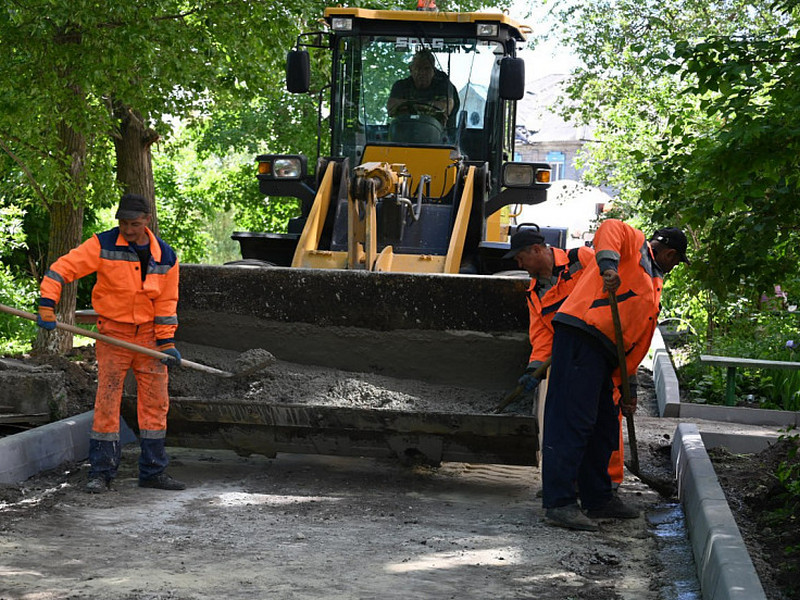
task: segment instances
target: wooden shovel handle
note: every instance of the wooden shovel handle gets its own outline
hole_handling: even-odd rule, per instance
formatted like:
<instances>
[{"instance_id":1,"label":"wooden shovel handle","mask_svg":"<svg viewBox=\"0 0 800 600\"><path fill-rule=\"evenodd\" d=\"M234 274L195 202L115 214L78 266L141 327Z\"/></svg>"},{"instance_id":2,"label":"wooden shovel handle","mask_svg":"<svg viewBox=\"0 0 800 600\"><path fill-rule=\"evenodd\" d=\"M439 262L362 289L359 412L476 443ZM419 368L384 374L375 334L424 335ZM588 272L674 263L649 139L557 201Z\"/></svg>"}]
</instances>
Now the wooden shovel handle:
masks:
<instances>
[{"instance_id":1,"label":"wooden shovel handle","mask_svg":"<svg viewBox=\"0 0 800 600\"><path fill-rule=\"evenodd\" d=\"M514 390L507 395L495 410L495 413L500 413L507 406L523 393L524 389L522 385L517 385ZM540 380L543 379L552 361L552 357L548 357L532 374L535 378Z\"/></svg>"},{"instance_id":2,"label":"wooden shovel handle","mask_svg":"<svg viewBox=\"0 0 800 600\"><path fill-rule=\"evenodd\" d=\"M622 402L623 406L630 406L632 402L626 359L621 323L618 308L616 296L614 291L609 290L608 294L615 334L621 382ZM639 473L639 460L633 414L625 414L631 458L631 469L637 476Z\"/></svg>"},{"instance_id":3,"label":"wooden shovel handle","mask_svg":"<svg viewBox=\"0 0 800 600\"><path fill-rule=\"evenodd\" d=\"M75 334L101 341L160 359L173 359L171 355L152 349L71 325L56 321L56 328ZM233 377L232 373L224 371L205 365L182 359L180 365L186 367L224 377ZM36 322L38 317L35 314L0 304L0 311Z\"/></svg>"}]
</instances>

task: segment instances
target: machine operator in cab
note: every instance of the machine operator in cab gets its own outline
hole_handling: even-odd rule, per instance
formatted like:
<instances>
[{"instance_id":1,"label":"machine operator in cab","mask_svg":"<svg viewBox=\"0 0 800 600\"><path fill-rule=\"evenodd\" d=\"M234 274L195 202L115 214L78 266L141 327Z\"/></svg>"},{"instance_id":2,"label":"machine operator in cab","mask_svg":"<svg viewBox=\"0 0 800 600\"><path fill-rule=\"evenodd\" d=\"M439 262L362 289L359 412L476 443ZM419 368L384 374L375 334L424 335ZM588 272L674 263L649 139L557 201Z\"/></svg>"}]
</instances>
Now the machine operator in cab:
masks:
<instances>
[{"instance_id":1,"label":"machine operator in cab","mask_svg":"<svg viewBox=\"0 0 800 600\"><path fill-rule=\"evenodd\" d=\"M409 64L410 76L395 82L391 90L387 105L388 116L394 118L406 115L422 115L434 118L444 130L455 128L455 120L460 103L457 90L443 71L436 69L435 58L431 50L423 49L416 53Z\"/></svg>"}]
</instances>

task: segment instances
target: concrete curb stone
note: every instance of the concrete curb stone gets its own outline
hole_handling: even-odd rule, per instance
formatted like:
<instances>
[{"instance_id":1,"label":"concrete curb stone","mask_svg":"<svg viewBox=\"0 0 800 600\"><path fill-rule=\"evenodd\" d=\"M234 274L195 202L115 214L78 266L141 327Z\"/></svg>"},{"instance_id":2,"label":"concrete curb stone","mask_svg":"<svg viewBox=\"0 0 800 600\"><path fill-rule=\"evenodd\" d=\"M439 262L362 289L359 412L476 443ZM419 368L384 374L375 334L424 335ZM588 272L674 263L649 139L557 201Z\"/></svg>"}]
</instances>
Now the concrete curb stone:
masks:
<instances>
[{"instance_id":1,"label":"concrete curb stone","mask_svg":"<svg viewBox=\"0 0 800 600\"><path fill-rule=\"evenodd\" d=\"M40 472L55 468L64 463L85 460L88 456L89 438L93 417L93 410L76 416L51 423L0 439L0 484L17 484ZM121 420L121 440L123 444L137 439L128 426Z\"/></svg>"},{"instance_id":2,"label":"concrete curb stone","mask_svg":"<svg viewBox=\"0 0 800 600\"><path fill-rule=\"evenodd\" d=\"M672 445L672 461L678 487L678 494L684 509L697 570L704 600L766 600L765 593L706 450L706 437L712 445L728 447L734 451L759 451L776 440L778 436L747 436L742 440L733 428L730 434L708 432L702 434L698 425L691 423L678 423ZM692 417L701 419L750 425L777 425L795 423L798 414L776 415L772 411L701 405L681 405L678 379L662 336L657 330L651 347L653 376L660 416L686 419Z\"/></svg>"},{"instance_id":3,"label":"concrete curb stone","mask_svg":"<svg viewBox=\"0 0 800 600\"><path fill-rule=\"evenodd\" d=\"M709 458L697 426L693 424L683 423L677 427L672 448L672 457L678 484L678 494L683 505L704 600L766 600L764 591Z\"/></svg>"}]
</instances>

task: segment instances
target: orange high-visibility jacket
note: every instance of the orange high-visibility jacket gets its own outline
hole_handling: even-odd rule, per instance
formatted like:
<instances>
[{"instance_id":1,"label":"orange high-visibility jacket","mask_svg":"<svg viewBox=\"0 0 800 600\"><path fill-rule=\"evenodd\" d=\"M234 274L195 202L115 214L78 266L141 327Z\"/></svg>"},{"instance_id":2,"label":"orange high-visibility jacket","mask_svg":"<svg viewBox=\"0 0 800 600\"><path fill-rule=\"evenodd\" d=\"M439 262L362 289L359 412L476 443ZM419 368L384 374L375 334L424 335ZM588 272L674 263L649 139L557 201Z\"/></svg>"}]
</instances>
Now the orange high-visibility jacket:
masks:
<instances>
[{"instance_id":1,"label":"orange high-visibility jacket","mask_svg":"<svg viewBox=\"0 0 800 600\"><path fill-rule=\"evenodd\" d=\"M154 322L156 338L159 343L173 342L178 323L177 316L179 269L177 257L170 246L147 229L151 255L145 280L142 281L139 257L119 233L119 227L97 234L55 261L45 275L40 286L41 297L40 305L55 306L60 298L63 285L95 272L97 273L97 281L92 291L92 306L99 315L114 321L133 324Z\"/></svg>"},{"instance_id":2,"label":"orange high-visibility jacket","mask_svg":"<svg viewBox=\"0 0 800 600\"><path fill-rule=\"evenodd\" d=\"M622 282L616 293L623 337L628 373L635 373L639 364L646 354L657 324L663 280L663 274L655 262L651 249L643 233L618 220L610 219L602 223L594 236L595 263L588 267L554 318L554 322L561 323L582 329L600 341L612 357L617 358L616 340L608 296L604 291L600 268L616 268Z\"/></svg>"},{"instance_id":3,"label":"orange high-visibility jacket","mask_svg":"<svg viewBox=\"0 0 800 600\"><path fill-rule=\"evenodd\" d=\"M571 249L567 252L558 248L552 248L554 260L553 276L548 280L532 279L527 293L529 313L529 336L532 349L528 370L534 370L551 356L553 333L552 320L558 310L572 291L587 266L594 264L594 251L586 246Z\"/></svg>"}]
</instances>

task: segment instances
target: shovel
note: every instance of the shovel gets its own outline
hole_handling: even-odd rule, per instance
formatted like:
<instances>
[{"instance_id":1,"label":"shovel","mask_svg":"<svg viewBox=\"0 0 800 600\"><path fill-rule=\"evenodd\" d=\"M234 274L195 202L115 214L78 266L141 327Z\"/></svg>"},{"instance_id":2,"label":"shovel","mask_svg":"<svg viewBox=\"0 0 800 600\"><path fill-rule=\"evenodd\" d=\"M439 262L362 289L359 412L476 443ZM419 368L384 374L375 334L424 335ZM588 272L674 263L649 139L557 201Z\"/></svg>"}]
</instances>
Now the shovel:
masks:
<instances>
[{"instance_id":1,"label":"shovel","mask_svg":"<svg viewBox=\"0 0 800 600\"><path fill-rule=\"evenodd\" d=\"M91 338L159 359L173 359L174 357L168 354L142 346L57 321L56 328L75 334ZM267 356L261 362L255 361L255 364L248 364L245 369L234 373L222 370L185 359L181 359L181 366L226 378L246 376L275 362L274 357L267 352ZM38 317L34 314L0 304L0 311L36 322Z\"/></svg>"},{"instance_id":2,"label":"shovel","mask_svg":"<svg viewBox=\"0 0 800 600\"><path fill-rule=\"evenodd\" d=\"M519 397L523 393L524 389L522 385L517 385L501 402L495 410L494 413L501 413L505 408ZM548 357L532 374L536 379L542 380L552 361L552 357Z\"/></svg>"},{"instance_id":3,"label":"shovel","mask_svg":"<svg viewBox=\"0 0 800 600\"><path fill-rule=\"evenodd\" d=\"M632 403L622 331L618 309L616 296L614 292L609 290L608 294L615 334L619 366L621 379L622 405L629 405ZM625 414L626 419L629 445L630 449L630 463L629 467L633 473L638 476L640 472L640 468L633 414Z\"/></svg>"}]
</instances>

